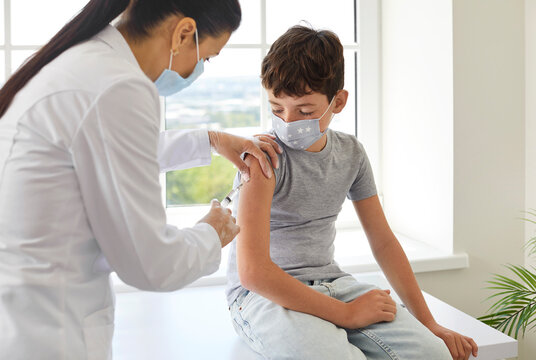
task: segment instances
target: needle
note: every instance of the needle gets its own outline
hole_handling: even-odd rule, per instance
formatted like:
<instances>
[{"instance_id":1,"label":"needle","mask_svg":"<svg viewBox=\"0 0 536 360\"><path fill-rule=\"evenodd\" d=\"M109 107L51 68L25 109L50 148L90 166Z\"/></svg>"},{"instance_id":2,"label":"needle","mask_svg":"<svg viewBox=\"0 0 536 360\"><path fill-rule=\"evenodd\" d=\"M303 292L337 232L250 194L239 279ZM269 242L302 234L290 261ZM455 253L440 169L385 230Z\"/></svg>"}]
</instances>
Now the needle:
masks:
<instances>
[{"instance_id":1,"label":"needle","mask_svg":"<svg viewBox=\"0 0 536 360\"><path fill-rule=\"evenodd\" d=\"M227 208L234 198L238 193L241 187L244 183L242 182L236 187L230 191L226 197L222 200L221 205L222 207Z\"/></svg>"}]
</instances>

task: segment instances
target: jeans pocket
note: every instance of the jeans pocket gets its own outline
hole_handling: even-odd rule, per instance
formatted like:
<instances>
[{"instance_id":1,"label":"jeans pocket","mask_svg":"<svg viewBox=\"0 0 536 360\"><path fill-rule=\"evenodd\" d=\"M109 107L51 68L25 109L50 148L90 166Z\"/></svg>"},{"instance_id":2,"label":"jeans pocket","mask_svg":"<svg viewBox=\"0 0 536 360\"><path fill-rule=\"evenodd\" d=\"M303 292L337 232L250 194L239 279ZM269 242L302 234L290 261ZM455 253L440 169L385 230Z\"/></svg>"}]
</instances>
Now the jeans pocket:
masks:
<instances>
[{"instance_id":1,"label":"jeans pocket","mask_svg":"<svg viewBox=\"0 0 536 360\"><path fill-rule=\"evenodd\" d=\"M255 295L254 293L249 292L240 296L231 306L231 314L233 326L238 335L255 351L261 354L263 349L262 343L258 337L255 334L249 321L248 322L248 317L245 311L248 307L247 306Z\"/></svg>"},{"instance_id":2,"label":"jeans pocket","mask_svg":"<svg viewBox=\"0 0 536 360\"><path fill-rule=\"evenodd\" d=\"M247 294L242 298L240 304L239 302L239 307L243 308L240 310L245 310L250 302L253 298L255 294L256 293L250 292L252 291L247 291Z\"/></svg>"}]
</instances>

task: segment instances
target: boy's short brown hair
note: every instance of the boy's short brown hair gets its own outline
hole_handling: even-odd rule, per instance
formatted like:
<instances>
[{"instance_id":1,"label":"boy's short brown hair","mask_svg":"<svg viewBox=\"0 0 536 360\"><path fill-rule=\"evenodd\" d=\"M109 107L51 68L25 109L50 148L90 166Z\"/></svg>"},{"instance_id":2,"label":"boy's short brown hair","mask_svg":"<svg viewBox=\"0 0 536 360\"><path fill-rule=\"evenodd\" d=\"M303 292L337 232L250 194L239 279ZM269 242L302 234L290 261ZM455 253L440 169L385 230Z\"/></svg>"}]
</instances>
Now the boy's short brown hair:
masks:
<instances>
[{"instance_id":1,"label":"boy's short brown hair","mask_svg":"<svg viewBox=\"0 0 536 360\"><path fill-rule=\"evenodd\" d=\"M342 44L336 34L327 30L316 30L304 26L298 25L291 28L274 42L262 63L261 76L263 88L272 90L276 97L283 93L290 96L303 96L312 92L317 92L327 95L329 102L344 85L344 60Z\"/></svg>"}]
</instances>

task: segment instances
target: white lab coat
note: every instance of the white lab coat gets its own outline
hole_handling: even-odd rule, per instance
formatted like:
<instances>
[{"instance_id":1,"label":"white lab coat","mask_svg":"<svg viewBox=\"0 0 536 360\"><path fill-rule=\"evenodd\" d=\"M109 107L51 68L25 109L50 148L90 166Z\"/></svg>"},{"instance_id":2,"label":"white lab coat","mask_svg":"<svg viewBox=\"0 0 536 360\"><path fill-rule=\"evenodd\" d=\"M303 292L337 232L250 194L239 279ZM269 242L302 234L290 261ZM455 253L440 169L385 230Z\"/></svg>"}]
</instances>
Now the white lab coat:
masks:
<instances>
[{"instance_id":1,"label":"white lab coat","mask_svg":"<svg viewBox=\"0 0 536 360\"><path fill-rule=\"evenodd\" d=\"M114 27L109 26L96 37L67 51L47 66L17 95L8 111L0 120L0 359L77 359L106 359L111 357L114 309L114 296L109 277L110 266L124 282L144 290L169 291L177 289L202 276L214 272L220 264L221 246L216 232L209 224L198 224L191 228L180 229L166 224L165 210L162 204L157 151L163 169L168 170L207 164L211 161L207 131L163 133L159 144L159 98L154 84L144 75L124 38Z\"/></svg>"}]
</instances>

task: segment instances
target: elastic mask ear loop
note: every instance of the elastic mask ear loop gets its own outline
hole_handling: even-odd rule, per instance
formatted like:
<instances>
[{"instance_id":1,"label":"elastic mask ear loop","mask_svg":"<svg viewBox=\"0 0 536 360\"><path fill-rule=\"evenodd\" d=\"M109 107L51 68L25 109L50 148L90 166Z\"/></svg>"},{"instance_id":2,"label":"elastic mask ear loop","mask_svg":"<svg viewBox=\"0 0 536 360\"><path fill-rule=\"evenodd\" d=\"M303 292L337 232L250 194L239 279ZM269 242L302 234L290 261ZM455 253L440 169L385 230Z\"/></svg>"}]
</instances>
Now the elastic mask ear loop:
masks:
<instances>
[{"instance_id":1,"label":"elastic mask ear loop","mask_svg":"<svg viewBox=\"0 0 536 360\"><path fill-rule=\"evenodd\" d=\"M328 107L322 115L321 115L319 119L322 119L323 117L328 111L333 103L334 100L336 96L336 94L332 99L328 106Z\"/></svg>"},{"instance_id":2,"label":"elastic mask ear loop","mask_svg":"<svg viewBox=\"0 0 536 360\"><path fill-rule=\"evenodd\" d=\"M197 61L198 63L200 59L199 52L199 44L198 31L196 26L195 32L196 40L197 56Z\"/></svg>"},{"instance_id":3,"label":"elastic mask ear loop","mask_svg":"<svg viewBox=\"0 0 536 360\"><path fill-rule=\"evenodd\" d=\"M170 52L170 58L169 65L168 69L171 70L172 62L174 54L173 49L171 49Z\"/></svg>"}]
</instances>

